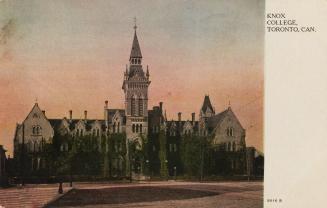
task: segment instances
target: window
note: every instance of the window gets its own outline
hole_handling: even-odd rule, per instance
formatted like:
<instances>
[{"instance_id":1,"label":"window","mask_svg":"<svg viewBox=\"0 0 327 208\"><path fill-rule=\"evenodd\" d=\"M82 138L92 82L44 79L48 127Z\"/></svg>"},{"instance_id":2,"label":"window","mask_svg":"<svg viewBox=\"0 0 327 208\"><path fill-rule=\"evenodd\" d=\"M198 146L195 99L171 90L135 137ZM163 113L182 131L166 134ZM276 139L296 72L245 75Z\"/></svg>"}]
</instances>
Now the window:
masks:
<instances>
[{"instance_id":1,"label":"window","mask_svg":"<svg viewBox=\"0 0 327 208\"><path fill-rule=\"evenodd\" d=\"M170 132L170 136L176 136L176 133L174 129L171 129Z\"/></svg>"},{"instance_id":2,"label":"window","mask_svg":"<svg viewBox=\"0 0 327 208\"><path fill-rule=\"evenodd\" d=\"M232 127L228 127L226 131L228 137L229 136L234 136L233 128Z\"/></svg>"},{"instance_id":3,"label":"window","mask_svg":"<svg viewBox=\"0 0 327 208\"><path fill-rule=\"evenodd\" d=\"M140 124L140 133L142 133L142 124Z\"/></svg>"},{"instance_id":4,"label":"window","mask_svg":"<svg viewBox=\"0 0 327 208\"><path fill-rule=\"evenodd\" d=\"M136 128L136 133L140 132L139 131L139 125L137 123Z\"/></svg>"},{"instance_id":5,"label":"window","mask_svg":"<svg viewBox=\"0 0 327 208\"><path fill-rule=\"evenodd\" d=\"M95 136L96 132L95 134L96 130L94 129L93 128L92 135L93 136Z\"/></svg>"},{"instance_id":6,"label":"window","mask_svg":"<svg viewBox=\"0 0 327 208\"><path fill-rule=\"evenodd\" d=\"M133 124L132 127L132 132L135 133L135 124Z\"/></svg>"},{"instance_id":7,"label":"window","mask_svg":"<svg viewBox=\"0 0 327 208\"><path fill-rule=\"evenodd\" d=\"M76 130L76 135L79 136L80 136L79 133L79 129Z\"/></svg>"},{"instance_id":8,"label":"window","mask_svg":"<svg viewBox=\"0 0 327 208\"><path fill-rule=\"evenodd\" d=\"M114 142L114 151L117 152L118 152L118 147L117 142Z\"/></svg>"},{"instance_id":9,"label":"window","mask_svg":"<svg viewBox=\"0 0 327 208\"><path fill-rule=\"evenodd\" d=\"M100 134L100 130L98 128L96 131L96 135L99 136Z\"/></svg>"},{"instance_id":10,"label":"window","mask_svg":"<svg viewBox=\"0 0 327 208\"><path fill-rule=\"evenodd\" d=\"M169 152L172 152L172 144L169 144Z\"/></svg>"},{"instance_id":11,"label":"window","mask_svg":"<svg viewBox=\"0 0 327 208\"><path fill-rule=\"evenodd\" d=\"M131 101L131 114L132 116L135 115L136 111L136 102L135 98L132 98Z\"/></svg>"},{"instance_id":12,"label":"window","mask_svg":"<svg viewBox=\"0 0 327 208\"><path fill-rule=\"evenodd\" d=\"M120 131L120 122L118 122L117 129L117 133L121 132Z\"/></svg>"},{"instance_id":13,"label":"window","mask_svg":"<svg viewBox=\"0 0 327 208\"><path fill-rule=\"evenodd\" d=\"M139 115L143 115L143 100L141 99L139 99Z\"/></svg>"},{"instance_id":14,"label":"window","mask_svg":"<svg viewBox=\"0 0 327 208\"><path fill-rule=\"evenodd\" d=\"M39 126L33 126L32 129L32 134L35 135L40 135L41 133L41 127Z\"/></svg>"}]
</instances>

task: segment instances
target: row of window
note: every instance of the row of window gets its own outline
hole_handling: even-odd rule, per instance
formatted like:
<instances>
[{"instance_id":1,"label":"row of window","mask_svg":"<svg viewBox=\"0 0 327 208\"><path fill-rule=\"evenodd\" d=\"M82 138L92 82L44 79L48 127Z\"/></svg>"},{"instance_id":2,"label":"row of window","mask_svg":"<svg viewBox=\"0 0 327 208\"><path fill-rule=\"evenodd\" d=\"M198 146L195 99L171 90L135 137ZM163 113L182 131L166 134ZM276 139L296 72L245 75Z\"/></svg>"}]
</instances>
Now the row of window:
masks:
<instances>
[{"instance_id":1,"label":"row of window","mask_svg":"<svg viewBox=\"0 0 327 208\"><path fill-rule=\"evenodd\" d=\"M147 84L139 83L129 83L128 86L128 88L132 89L136 89L134 88L139 89L146 88L147 86Z\"/></svg>"},{"instance_id":2,"label":"row of window","mask_svg":"<svg viewBox=\"0 0 327 208\"><path fill-rule=\"evenodd\" d=\"M92 136L98 136L96 137L100 136L100 129L93 129L92 134Z\"/></svg>"},{"instance_id":3,"label":"row of window","mask_svg":"<svg viewBox=\"0 0 327 208\"><path fill-rule=\"evenodd\" d=\"M139 58L132 58L131 60L131 64L141 64L141 59Z\"/></svg>"},{"instance_id":4,"label":"row of window","mask_svg":"<svg viewBox=\"0 0 327 208\"><path fill-rule=\"evenodd\" d=\"M230 142L226 143L226 151L236 151L236 143L234 142Z\"/></svg>"},{"instance_id":5,"label":"row of window","mask_svg":"<svg viewBox=\"0 0 327 208\"><path fill-rule=\"evenodd\" d=\"M191 135L192 134L192 130L188 129L190 130L184 130L183 133L185 135ZM172 130L174 129L170 130L169 135L172 136L176 136L176 130Z\"/></svg>"},{"instance_id":6,"label":"row of window","mask_svg":"<svg viewBox=\"0 0 327 208\"><path fill-rule=\"evenodd\" d=\"M84 129L76 129L76 133L75 136L80 137L85 135ZM98 129L93 129L92 132L92 136L96 136L99 137L100 135L100 129L96 128Z\"/></svg>"},{"instance_id":7,"label":"row of window","mask_svg":"<svg viewBox=\"0 0 327 208\"><path fill-rule=\"evenodd\" d=\"M169 144L169 152L177 152L177 144Z\"/></svg>"},{"instance_id":8,"label":"row of window","mask_svg":"<svg viewBox=\"0 0 327 208\"><path fill-rule=\"evenodd\" d=\"M68 151L69 149L68 143L63 143L65 144L61 144L60 149L61 152Z\"/></svg>"},{"instance_id":9,"label":"row of window","mask_svg":"<svg viewBox=\"0 0 327 208\"><path fill-rule=\"evenodd\" d=\"M159 126L156 125L152 127L152 133L159 133L160 129Z\"/></svg>"},{"instance_id":10,"label":"row of window","mask_svg":"<svg viewBox=\"0 0 327 208\"><path fill-rule=\"evenodd\" d=\"M132 132L135 133L142 133L143 131L143 129L142 124L132 124Z\"/></svg>"},{"instance_id":11,"label":"row of window","mask_svg":"<svg viewBox=\"0 0 327 208\"><path fill-rule=\"evenodd\" d=\"M136 100L137 99L133 98L131 100L131 115L135 116L137 114L136 107ZM144 111L143 99L139 99L138 102L138 115L143 115Z\"/></svg>"},{"instance_id":12,"label":"row of window","mask_svg":"<svg viewBox=\"0 0 327 208\"><path fill-rule=\"evenodd\" d=\"M45 160L42 158L33 158L31 161L31 166L33 171L40 170L38 169L45 168Z\"/></svg>"},{"instance_id":13,"label":"row of window","mask_svg":"<svg viewBox=\"0 0 327 208\"><path fill-rule=\"evenodd\" d=\"M36 141L34 142L29 141L27 144L27 151L30 152L41 152L43 149L44 143L43 141L39 142Z\"/></svg>"},{"instance_id":14,"label":"row of window","mask_svg":"<svg viewBox=\"0 0 327 208\"><path fill-rule=\"evenodd\" d=\"M234 131L232 127L228 127L226 130L227 137L228 136L234 136Z\"/></svg>"},{"instance_id":15,"label":"row of window","mask_svg":"<svg viewBox=\"0 0 327 208\"><path fill-rule=\"evenodd\" d=\"M115 142L114 145L114 151L117 153L122 151L122 143L120 142Z\"/></svg>"},{"instance_id":16,"label":"row of window","mask_svg":"<svg viewBox=\"0 0 327 208\"><path fill-rule=\"evenodd\" d=\"M37 126L33 126L32 129L32 134L35 135L41 135L42 133L42 129L38 124Z\"/></svg>"},{"instance_id":17,"label":"row of window","mask_svg":"<svg viewBox=\"0 0 327 208\"><path fill-rule=\"evenodd\" d=\"M113 125L113 133L120 133L120 122L115 123L117 122L115 122Z\"/></svg>"}]
</instances>

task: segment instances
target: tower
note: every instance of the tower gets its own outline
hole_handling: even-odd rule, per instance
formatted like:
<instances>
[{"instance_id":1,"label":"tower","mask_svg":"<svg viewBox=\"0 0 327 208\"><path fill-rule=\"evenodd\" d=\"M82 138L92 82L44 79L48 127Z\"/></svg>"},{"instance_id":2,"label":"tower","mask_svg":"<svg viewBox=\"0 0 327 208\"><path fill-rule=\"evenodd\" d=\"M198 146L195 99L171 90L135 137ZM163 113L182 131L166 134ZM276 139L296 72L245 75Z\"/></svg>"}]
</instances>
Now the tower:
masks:
<instances>
[{"instance_id":1,"label":"tower","mask_svg":"<svg viewBox=\"0 0 327 208\"><path fill-rule=\"evenodd\" d=\"M200 119L204 119L206 122L208 118L215 115L215 111L213 107L212 106L209 96L210 95L206 95L204 99L202 107L200 111Z\"/></svg>"},{"instance_id":2,"label":"tower","mask_svg":"<svg viewBox=\"0 0 327 208\"><path fill-rule=\"evenodd\" d=\"M150 83L149 78L149 71L147 66L146 74L143 70L142 61L142 55L136 31L137 27L135 23L134 30L134 36L129 60L129 64L126 68L124 75L124 79L122 89L124 90L125 98L126 129L127 139L132 140L139 139L142 134L147 134L148 128L148 88Z\"/></svg>"},{"instance_id":3,"label":"tower","mask_svg":"<svg viewBox=\"0 0 327 208\"><path fill-rule=\"evenodd\" d=\"M215 111L213 107L212 106L209 96L210 95L205 95L205 96L202 107L201 106L199 117L199 125L200 135L205 135L207 134L206 127L207 129L208 119L211 117L215 115Z\"/></svg>"}]
</instances>

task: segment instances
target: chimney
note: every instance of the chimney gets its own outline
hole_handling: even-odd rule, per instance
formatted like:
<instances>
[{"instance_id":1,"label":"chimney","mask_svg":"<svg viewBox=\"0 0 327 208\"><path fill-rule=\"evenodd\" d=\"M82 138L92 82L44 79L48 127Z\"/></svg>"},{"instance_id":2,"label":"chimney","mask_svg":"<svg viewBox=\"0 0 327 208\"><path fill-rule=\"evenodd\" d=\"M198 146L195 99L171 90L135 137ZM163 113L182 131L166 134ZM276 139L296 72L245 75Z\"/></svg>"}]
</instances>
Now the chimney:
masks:
<instances>
[{"instance_id":1,"label":"chimney","mask_svg":"<svg viewBox=\"0 0 327 208\"><path fill-rule=\"evenodd\" d=\"M194 123L195 119L195 113L193 111L192 116L192 123Z\"/></svg>"},{"instance_id":2,"label":"chimney","mask_svg":"<svg viewBox=\"0 0 327 208\"><path fill-rule=\"evenodd\" d=\"M42 112L45 116L45 110L42 110Z\"/></svg>"},{"instance_id":3,"label":"chimney","mask_svg":"<svg viewBox=\"0 0 327 208\"><path fill-rule=\"evenodd\" d=\"M160 102L159 104L160 112L162 112L162 110L163 102Z\"/></svg>"},{"instance_id":4,"label":"chimney","mask_svg":"<svg viewBox=\"0 0 327 208\"><path fill-rule=\"evenodd\" d=\"M69 119L72 120L72 110L69 110Z\"/></svg>"},{"instance_id":5,"label":"chimney","mask_svg":"<svg viewBox=\"0 0 327 208\"><path fill-rule=\"evenodd\" d=\"M105 103L105 109L108 109L108 100L106 100Z\"/></svg>"},{"instance_id":6,"label":"chimney","mask_svg":"<svg viewBox=\"0 0 327 208\"><path fill-rule=\"evenodd\" d=\"M179 112L178 115L178 120L180 123L181 119L181 112Z\"/></svg>"},{"instance_id":7,"label":"chimney","mask_svg":"<svg viewBox=\"0 0 327 208\"><path fill-rule=\"evenodd\" d=\"M84 119L87 120L87 111L85 109L84 114Z\"/></svg>"}]
</instances>

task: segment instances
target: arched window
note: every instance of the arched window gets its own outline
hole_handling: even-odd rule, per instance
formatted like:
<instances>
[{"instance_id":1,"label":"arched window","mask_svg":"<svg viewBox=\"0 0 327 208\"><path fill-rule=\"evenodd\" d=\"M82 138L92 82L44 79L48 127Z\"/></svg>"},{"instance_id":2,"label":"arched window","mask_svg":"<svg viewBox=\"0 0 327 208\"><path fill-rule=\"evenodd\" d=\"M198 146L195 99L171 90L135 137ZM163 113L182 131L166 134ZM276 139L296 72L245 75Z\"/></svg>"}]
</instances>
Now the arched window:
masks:
<instances>
[{"instance_id":1,"label":"arched window","mask_svg":"<svg viewBox=\"0 0 327 208\"><path fill-rule=\"evenodd\" d=\"M143 107L144 109L143 103L143 99L140 98L139 101L139 115L142 116L143 114Z\"/></svg>"},{"instance_id":2,"label":"arched window","mask_svg":"<svg viewBox=\"0 0 327 208\"><path fill-rule=\"evenodd\" d=\"M131 100L131 114L132 116L135 115L136 111L136 100L137 99L133 98Z\"/></svg>"},{"instance_id":3,"label":"arched window","mask_svg":"<svg viewBox=\"0 0 327 208\"><path fill-rule=\"evenodd\" d=\"M33 126L32 131L33 134L36 134L36 128L37 127Z\"/></svg>"},{"instance_id":4,"label":"arched window","mask_svg":"<svg viewBox=\"0 0 327 208\"><path fill-rule=\"evenodd\" d=\"M36 152L37 149L35 148L37 148L36 145L37 147L36 140L33 144L33 152Z\"/></svg>"},{"instance_id":5,"label":"arched window","mask_svg":"<svg viewBox=\"0 0 327 208\"><path fill-rule=\"evenodd\" d=\"M77 137L80 136L79 133L79 129L76 130L76 135Z\"/></svg>"},{"instance_id":6,"label":"arched window","mask_svg":"<svg viewBox=\"0 0 327 208\"><path fill-rule=\"evenodd\" d=\"M82 128L80 132L81 136L85 135L82 133L84 133L83 129Z\"/></svg>"},{"instance_id":7,"label":"arched window","mask_svg":"<svg viewBox=\"0 0 327 208\"><path fill-rule=\"evenodd\" d=\"M98 128L96 131L96 135L99 136L100 134L100 130Z\"/></svg>"},{"instance_id":8,"label":"arched window","mask_svg":"<svg viewBox=\"0 0 327 208\"><path fill-rule=\"evenodd\" d=\"M236 151L236 145L234 141L233 143L233 149L232 147L233 151Z\"/></svg>"},{"instance_id":9,"label":"arched window","mask_svg":"<svg viewBox=\"0 0 327 208\"><path fill-rule=\"evenodd\" d=\"M113 133L116 133L116 123L114 123L113 126Z\"/></svg>"},{"instance_id":10,"label":"arched window","mask_svg":"<svg viewBox=\"0 0 327 208\"><path fill-rule=\"evenodd\" d=\"M228 127L226 131L228 137L229 136L234 136L234 132L232 127Z\"/></svg>"},{"instance_id":11,"label":"arched window","mask_svg":"<svg viewBox=\"0 0 327 208\"><path fill-rule=\"evenodd\" d=\"M118 122L117 131L118 134L120 131L120 122Z\"/></svg>"},{"instance_id":12,"label":"arched window","mask_svg":"<svg viewBox=\"0 0 327 208\"><path fill-rule=\"evenodd\" d=\"M132 127L132 132L135 133L135 124L133 124Z\"/></svg>"},{"instance_id":13,"label":"arched window","mask_svg":"<svg viewBox=\"0 0 327 208\"><path fill-rule=\"evenodd\" d=\"M139 131L139 125L137 123L136 128L136 133L140 132Z\"/></svg>"},{"instance_id":14,"label":"arched window","mask_svg":"<svg viewBox=\"0 0 327 208\"><path fill-rule=\"evenodd\" d=\"M140 133L142 133L143 129L142 128L142 124L140 124Z\"/></svg>"},{"instance_id":15,"label":"arched window","mask_svg":"<svg viewBox=\"0 0 327 208\"><path fill-rule=\"evenodd\" d=\"M97 130L93 129L92 134L92 136L95 136L96 135L96 131Z\"/></svg>"}]
</instances>

